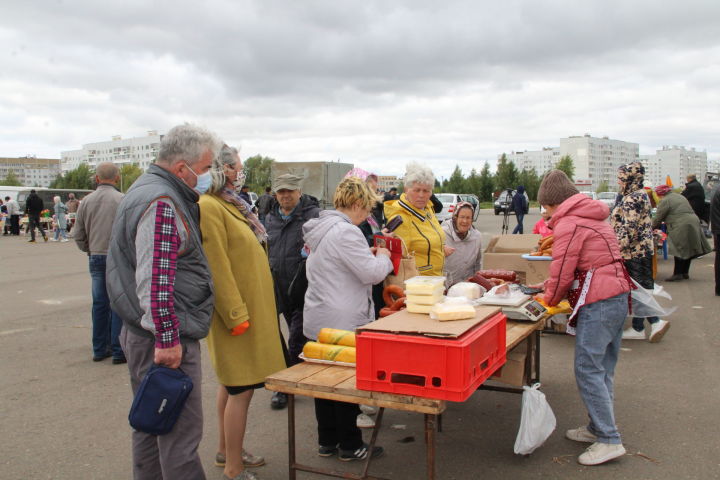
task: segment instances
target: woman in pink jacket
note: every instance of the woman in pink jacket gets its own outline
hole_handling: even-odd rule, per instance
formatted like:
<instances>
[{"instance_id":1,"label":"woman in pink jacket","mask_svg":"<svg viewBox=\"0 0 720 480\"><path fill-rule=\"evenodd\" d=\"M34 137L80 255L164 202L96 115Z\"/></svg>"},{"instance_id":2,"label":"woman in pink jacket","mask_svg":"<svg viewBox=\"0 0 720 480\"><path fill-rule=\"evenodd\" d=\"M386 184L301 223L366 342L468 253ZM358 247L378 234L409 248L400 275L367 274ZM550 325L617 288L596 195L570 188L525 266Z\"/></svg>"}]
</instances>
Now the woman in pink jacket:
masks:
<instances>
[{"instance_id":1,"label":"woman in pink jacket","mask_svg":"<svg viewBox=\"0 0 720 480\"><path fill-rule=\"evenodd\" d=\"M549 305L555 305L567 296L574 308L569 325L569 334L575 329L576 341L574 367L578 388L590 418L589 425L566 431L566 437L572 440L592 444L577 460L584 465L597 465L624 455L625 451L615 423L613 404L614 371L618 358L624 321L628 313L631 284L621 256L615 233L607 221L609 210L607 205L581 194L561 170L553 170L546 175L540 187L537 199L551 217L549 223L554 233L553 258L550 269L550 276L544 283L544 301Z\"/></svg>"}]
</instances>

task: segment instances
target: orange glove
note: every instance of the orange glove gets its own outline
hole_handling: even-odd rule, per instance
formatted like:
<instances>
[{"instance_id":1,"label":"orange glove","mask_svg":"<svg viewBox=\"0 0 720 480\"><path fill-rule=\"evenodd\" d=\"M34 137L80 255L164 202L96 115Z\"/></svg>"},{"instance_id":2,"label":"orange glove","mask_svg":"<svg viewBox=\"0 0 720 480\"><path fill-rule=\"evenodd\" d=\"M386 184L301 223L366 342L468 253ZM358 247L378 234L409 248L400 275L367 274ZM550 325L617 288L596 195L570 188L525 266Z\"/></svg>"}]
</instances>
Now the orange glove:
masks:
<instances>
[{"instance_id":1,"label":"orange glove","mask_svg":"<svg viewBox=\"0 0 720 480\"><path fill-rule=\"evenodd\" d=\"M246 321L238 325L231 330L231 335L234 336L242 335L250 326L250 322L246 320Z\"/></svg>"}]
</instances>

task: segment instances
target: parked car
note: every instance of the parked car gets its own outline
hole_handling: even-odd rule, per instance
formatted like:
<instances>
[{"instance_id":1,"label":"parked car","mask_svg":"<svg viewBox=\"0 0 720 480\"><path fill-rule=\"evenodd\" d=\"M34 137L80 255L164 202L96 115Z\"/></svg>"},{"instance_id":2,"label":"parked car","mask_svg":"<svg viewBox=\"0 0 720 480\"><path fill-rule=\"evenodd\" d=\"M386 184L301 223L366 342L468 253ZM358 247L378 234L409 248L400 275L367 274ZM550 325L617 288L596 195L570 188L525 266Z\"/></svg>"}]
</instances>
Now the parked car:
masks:
<instances>
[{"instance_id":1,"label":"parked car","mask_svg":"<svg viewBox=\"0 0 720 480\"><path fill-rule=\"evenodd\" d=\"M504 189L498 196L494 203L494 209L495 215L499 215L500 212L507 213L513 213L514 209L512 205L512 197L516 194L516 190ZM524 194L529 206L529 198L526 191Z\"/></svg>"},{"instance_id":2,"label":"parked car","mask_svg":"<svg viewBox=\"0 0 720 480\"><path fill-rule=\"evenodd\" d=\"M597 193L593 191L581 191L578 193L581 193L587 196L593 200L598 200Z\"/></svg>"},{"instance_id":3,"label":"parked car","mask_svg":"<svg viewBox=\"0 0 720 480\"><path fill-rule=\"evenodd\" d=\"M601 192L597 194L597 199L607 204L611 211L615 205L617 194L616 192Z\"/></svg>"},{"instance_id":4,"label":"parked car","mask_svg":"<svg viewBox=\"0 0 720 480\"><path fill-rule=\"evenodd\" d=\"M436 215L439 222L441 222L451 217L458 203L466 201L473 205L474 211L474 215L473 220L476 220L479 213L479 199L474 195L446 193L436 194L436 198L443 204L443 210Z\"/></svg>"}]
</instances>

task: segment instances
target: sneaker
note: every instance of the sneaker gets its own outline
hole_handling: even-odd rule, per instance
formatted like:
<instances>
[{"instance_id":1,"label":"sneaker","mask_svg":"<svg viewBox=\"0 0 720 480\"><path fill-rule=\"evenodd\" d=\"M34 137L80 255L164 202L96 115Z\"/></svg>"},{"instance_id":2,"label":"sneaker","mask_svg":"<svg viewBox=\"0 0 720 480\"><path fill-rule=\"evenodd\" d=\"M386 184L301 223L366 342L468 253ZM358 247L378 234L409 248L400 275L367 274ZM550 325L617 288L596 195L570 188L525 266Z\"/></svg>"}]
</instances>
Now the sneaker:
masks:
<instances>
[{"instance_id":1,"label":"sneaker","mask_svg":"<svg viewBox=\"0 0 720 480\"><path fill-rule=\"evenodd\" d=\"M265 463L264 457L252 455L243 448L242 457L244 467L258 467L264 465ZM225 467L226 463L226 455L218 452L216 455L214 465L217 467Z\"/></svg>"},{"instance_id":2,"label":"sneaker","mask_svg":"<svg viewBox=\"0 0 720 480\"><path fill-rule=\"evenodd\" d=\"M686 280L690 279L689 278L689 274L682 274L682 278Z\"/></svg>"},{"instance_id":3,"label":"sneaker","mask_svg":"<svg viewBox=\"0 0 720 480\"><path fill-rule=\"evenodd\" d=\"M378 412L378 408L368 405L364 405L362 404L359 406L362 413L368 415L374 415Z\"/></svg>"},{"instance_id":4,"label":"sneaker","mask_svg":"<svg viewBox=\"0 0 720 480\"><path fill-rule=\"evenodd\" d=\"M358 428L373 428L375 425L375 421L366 414L362 413L358 415L356 420L356 424Z\"/></svg>"},{"instance_id":5,"label":"sneaker","mask_svg":"<svg viewBox=\"0 0 720 480\"><path fill-rule=\"evenodd\" d=\"M340 452L338 458L342 461L347 462L355 460L362 460L366 459L369 451L367 444L363 444L361 447L355 450L344 450L340 449ZM384 452L384 448L376 446L372 449L371 458L376 458L380 457Z\"/></svg>"},{"instance_id":6,"label":"sneaker","mask_svg":"<svg viewBox=\"0 0 720 480\"><path fill-rule=\"evenodd\" d=\"M575 429L571 429L566 431L565 436L569 439L578 442L589 443L593 443L597 441L597 437L588 430L586 426L582 426Z\"/></svg>"},{"instance_id":7,"label":"sneaker","mask_svg":"<svg viewBox=\"0 0 720 480\"><path fill-rule=\"evenodd\" d=\"M660 342L665 333L669 330L671 324L667 321L660 319L659 321L651 325L651 331L649 339L649 342L654 343Z\"/></svg>"},{"instance_id":8,"label":"sneaker","mask_svg":"<svg viewBox=\"0 0 720 480\"><path fill-rule=\"evenodd\" d=\"M66 242L70 241L66 238L65 238L60 241L62 242Z\"/></svg>"},{"instance_id":9,"label":"sneaker","mask_svg":"<svg viewBox=\"0 0 720 480\"><path fill-rule=\"evenodd\" d=\"M611 460L625 455L626 451L622 444L610 444L598 442L595 442L587 448L585 452L578 457L578 463L588 466L597 465L607 462Z\"/></svg>"},{"instance_id":10,"label":"sneaker","mask_svg":"<svg viewBox=\"0 0 720 480\"><path fill-rule=\"evenodd\" d=\"M279 392L274 392L272 396L270 405L273 410L279 410L283 409L287 406L288 398L286 394Z\"/></svg>"},{"instance_id":11,"label":"sneaker","mask_svg":"<svg viewBox=\"0 0 720 480\"><path fill-rule=\"evenodd\" d=\"M50 240L50 241L55 242L59 241L58 240L54 238L53 238L51 239Z\"/></svg>"},{"instance_id":12,"label":"sneaker","mask_svg":"<svg viewBox=\"0 0 720 480\"><path fill-rule=\"evenodd\" d=\"M32 239L27 242L29 243L36 243L36 240L34 239Z\"/></svg>"},{"instance_id":13,"label":"sneaker","mask_svg":"<svg viewBox=\"0 0 720 480\"><path fill-rule=\"evenodd\" d=\"M338 453L338 449L337 445L333 446L323 446L321 445L318 450L318 456L323 457L328 457L336 455Z\"/></svg>"},{"instance_id":14,"label":"sneaker","mask_svg":"<svg viewBox=\"0 0 720 480\"><path fill-rule=\"evenodd\" d=\"M630 327L623 331L622 338L624 340L645 340L645 329L639 332L632 327Z\"/></svg>"},{"instance_id":15,"label":"sneaker","mask_svg":"<svg viewBox=\"0 0 720 480\"><path fill-rule=\"evenodd\" d=\"M223 474L223 480L259 480L259 479L256 474L248 470L244 470L240 474L232 478L232 479L226 475Z\"/></svg>"}]
</instances>

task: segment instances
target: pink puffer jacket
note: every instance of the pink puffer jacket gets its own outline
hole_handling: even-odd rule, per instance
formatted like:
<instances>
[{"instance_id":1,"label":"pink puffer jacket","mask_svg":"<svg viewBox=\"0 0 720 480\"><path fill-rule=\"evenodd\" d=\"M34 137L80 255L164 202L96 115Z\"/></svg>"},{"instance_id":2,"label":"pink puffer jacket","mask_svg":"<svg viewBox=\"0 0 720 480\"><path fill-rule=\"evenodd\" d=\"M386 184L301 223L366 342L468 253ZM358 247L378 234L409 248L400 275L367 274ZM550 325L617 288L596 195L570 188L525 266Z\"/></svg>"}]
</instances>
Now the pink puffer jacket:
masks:
<instances>
[{"instance_id":1,"label":"pink puffer jacket","mask_svg":"<svg viewBox=\"0 0 720 480\"><path fill-rule=\"evenodd\" d=\"M549 223L554 232L553 258L550 269L550 277L544 282L545 290L544 302L553 307L563 299L571 288L575 277L575 271L586 271L595 268L585 302L587 304L603 300L631 290L623 270L622 258L615 233L607 220L609 216L609 207L602 202L591 199L583 194L576 194L563 202L554 213Z\"/></svg>"}]
</instances>

